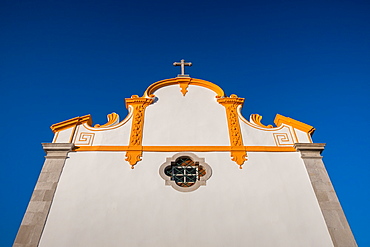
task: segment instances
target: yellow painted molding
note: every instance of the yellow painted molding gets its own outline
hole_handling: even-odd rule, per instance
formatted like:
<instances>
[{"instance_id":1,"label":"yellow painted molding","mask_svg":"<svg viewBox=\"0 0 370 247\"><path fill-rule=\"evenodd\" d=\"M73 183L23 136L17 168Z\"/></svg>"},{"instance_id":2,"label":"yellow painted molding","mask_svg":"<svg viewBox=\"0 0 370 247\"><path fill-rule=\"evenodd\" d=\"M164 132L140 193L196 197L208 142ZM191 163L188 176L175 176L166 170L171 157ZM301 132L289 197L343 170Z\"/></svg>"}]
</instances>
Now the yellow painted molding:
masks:
<instances>
[{"instance_id":1,"label":"yellow painted molding","mask_svg":"<svg viewBox=\"0 0 370 247\"><path fill-rule=\"evenodd\" d=\"M115 152L124 151L128 151L128 146L75 146L74 152L75 151L110 151Z\"/></svg>"},{"instance_id":2,"label":"yellow painted molding","mask_svg":"<svg viewBox=\"0 0 370 247\"><path fill-rule=\"evenodd\" d=\"M144 122L145 112L146 107L151 104L154 100L153 98L149 98L139 97L137 95L133 95L130 99L126 99L126 105L127 109L130 105L133 109L133 117L131 129L130 140L129 146L126 155L126 160L130 163L132 170L136 164L141 160L142 152L142 139Z\"/></svg>"},{"instance_id":3,"label":"yellow painted molding","mask_svg":"<svg viewBox=\"0 0 370 247\"><path fill-rule=\"evenodd\" d=\"M56 132L53 139L52 143L55 143L58 138L59 134L59 132Z\"/></svg>"},{"instance_id":4,"label":"yellow painted molding","mask_svg":"<svg viewBox=\"0 0 370 247\"><path fill-rule=\"evenodd\" d=\"M225 107L228 124L231 149L231 154L232 160L236 162L241 169L243 164L247 159L247 154L245 150L243 151L240 150L240 147L243 147L243 141L239 121L239 117L237 109L238 107L243 105L244 101L244 98L239 98L234 94L229 97L219 98L217 99L218 103L219 103Z\"/></svg>"},{"instance_id":5,"label":"yellow painted molding","mask_svg":"<svg viewBox=\"0 0 370 247\"><path fill-rule=\"evenodd\" d=\"M96 128L100 128L109 127L115 124L116 122L117 124L119 120L119 116L118 114L113 112L113 113L107 115L108 122L106 124L102 125L97 124L93 127Z\"/></svg>"},{"instance_id":6,"label":"yellow painted molding","mask_svg":"<svg viewBox=\"0 0 370 247\"><path fill-rule=\"evenodd\" d=\"M288 147L274 146L245 146L245 149L250 152L294 152L297 150L292 146Z\"/></svg>"},{"instance_id":7,"label":"yellow painted molding","mask_svg":"<svg viewBox=\"0 0 370 247\"><path fill-rule=\"evenodd\" d=\"M141 146L134 151L138 151L143 152L141 151L152 152L231 152L232 148L229 146ZM294 152L297 150L292 146L288 147L274 146L243 146L238 148L238 149L233 151L240 152L247 152L245 151L252 152ZM74 151L115 151L119 152L119 151L123 152L129 150L129 146L76 146Z\"/></svg>"},{"instance_id":8,"label":"yellow painted molding","mask_svg":"<svg viewBox=\"0 0 370 247\"><path fill-rule=\"evenodd\" d=\"M250 118L252 122L264 128L273 128L273 126L271 125L267 125L267 126L262 124L261 122L262 118L262 116L258 114L251 114Z\"/></svg>"},{"instance_id":9,"label":"yellow painted molding","mask_svg":"<svg viewBox=\"0 0 370 247\"><path fill-rule=\"evenodd\" d=\"M200 79L193 78L187 77L175 77L177 78L173 78L159 81L154 83L148 87L144 93L143 97L145 98L149 98L160 88L172 85L179 85L181 93L185 96L188 91L187 90L188 86L191 85L201 86L209 89L215 92L216 93L218 98L223 97L225 96L224 91L217 85L211 82Z\"/></svg>"},{"instance_id":10,"label":"yellow painted molding","mask_svg":"<svg viewBox=\"0 0 370 247\"><path fill-rule=\"evenodd\" d=\"M242 121L243 122L249 126L255 129L266 131L277 131L283 129L284 127L289 128L287 127L282 125L277 127L268 128L264 127L262 127L259 125L252 123L246 119L244 117L241 112L242 107L240 105L237 109L239 117Z\"/></svg>"},{"instance_id":11,"label":"yellow painted molding","mask_svg":"<svg viewBox=\"0 0 370 247\"><path fill-rule=\"evenodd\" d=\"M293 119L288 117L283 116L279 114L277 114L275 118L274 123L277 125L275 126L280 126L283 124L285 124L302 131L307 133L311 135L314 133L315 129L314 127L299 121Z\"/></svg>"},{"instance_id":12,"label":"yellow painted molding","mask_svg":"<svg viewBox=\"0 0 370 247\"><path fill-rule=\"evenodd\" d=\"M219 152L227 151L231 151L230 147L228 146L143 146L143 151L156 152L210 152L221 151Z\"/></svg>"},{"instance_id":13,"label":"yellow painted molding","mask_svg":"<svg viewBox=\"0 0 370 247\"><path fill-rule=\"evenodd\" d=\"M189 82L179 82L179 83L181 90L182 93L184 97L188 91L187 89L189 85Z\"/></svg>"},{"instance_id":14,"label":"yellow painted molding","mask_svg":"<svg viewBox=\"0 0 370 247\"><path fill-rule=\"evenodd\" d=\"M67 129L74 127L81 124L86 123L89 125L92 125L92 119L90 114L81 117L77 117L58 123L54 124L50 127L51 129L54 133Z\"/></svg>"},{"instance_id":15,"label":"yellow painted molding","mask_svg":"<svg viewBox=\"0 0 370 247\"><path fill-rule=\"evenodd\" d=\"M143 159L141 159L142 155L142 150L134 150L128 149L125 156L126 156L126 159L124 160L128 161L131 166L131 169L134 169L134 165L137 165L135 164Z\"/></svg>"},{"instance_id":16,"label":"yellow painted molding","mask_svg":"<svg viewBox=\"0 0 370 247\"><path fill-rule=\"evenodd\" d=\"M83 125L87 130L96 131L103 131L115 129L120 127L127 123L131 118L132 116L132 111L133 113L132 107L128 107L128 113L125 118L122 121L118 122L115 124L109 125L111 118L109 116L110 114L107 115L108 119L108 123L105 124L98 127L92 127L87 124L83 124ZM117 122L119 117L119 116L117 113ZM110 126L106 126L106 125L108 125ZM114 114L116 114L115 112Z\"/></svg>"}]
</instances>

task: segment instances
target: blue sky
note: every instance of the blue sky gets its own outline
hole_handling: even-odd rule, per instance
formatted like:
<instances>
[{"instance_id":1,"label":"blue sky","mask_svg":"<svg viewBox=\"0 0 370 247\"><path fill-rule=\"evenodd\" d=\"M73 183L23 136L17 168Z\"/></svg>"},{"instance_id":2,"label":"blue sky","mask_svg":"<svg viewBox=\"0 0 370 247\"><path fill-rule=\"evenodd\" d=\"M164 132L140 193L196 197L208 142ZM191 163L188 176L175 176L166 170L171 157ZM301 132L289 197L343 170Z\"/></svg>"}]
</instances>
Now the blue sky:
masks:
<instances>
[{"instance_id":1,"label":"blue sky","mask_svg":"<svg viewBox=\"0 0 370 247\"><path fill-rule=\"evenodd\" d=\"M135 94L142 94L148 85L158 80L175 77L180 70L171 64L183 58L194 63L187 71L192 77L208 80L221 86L228 95L234 93L246 99L242 113L247 119L252 112L262 115L264 124L272 124L274 117L278 113L312 125L317 129L313 137L314 141L328 143L323 155L326 167L359 246L370 246L368 230L370 199L370 170L366 159L369 151L370 90L370 2L365 0L276 1L128 1L122 0L90 1L38 1L0 0L0 34L1 130L3 157L0 167L1 204L0 246L11 246L23 216L44 160L41 142L51 142L53 135L48 126L74 117L91 114L95 123L106 123L106 114L117 112L122 118L127 114L123 99Z\"/></svg>"}]
</instances>

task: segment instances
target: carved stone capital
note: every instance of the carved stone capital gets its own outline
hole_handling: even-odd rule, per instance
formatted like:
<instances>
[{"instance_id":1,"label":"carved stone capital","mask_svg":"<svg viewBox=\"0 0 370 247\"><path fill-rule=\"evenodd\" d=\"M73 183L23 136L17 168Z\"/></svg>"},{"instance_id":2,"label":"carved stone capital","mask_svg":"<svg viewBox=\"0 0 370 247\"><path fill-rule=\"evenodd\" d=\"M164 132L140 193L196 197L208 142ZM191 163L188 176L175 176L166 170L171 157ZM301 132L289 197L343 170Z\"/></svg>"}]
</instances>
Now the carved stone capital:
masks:
<instances>
[{"instance_id":1,"label":"carved stone capital","mask_svg":"<svg viewBox=\"0 0 370 247\"><path fill-rule=\"evenodd\" d=\"M145 108L149 105L155 100L151 98L140 97L137 95L132 95L131 98L127 98L125 99L126 105L127 108L130 105L135 106L139 106Z\"/></svg>"},{"instance_id":2,"label":"carved stone capital","mask_svg":"<svg viewBox=\"0 0 370 247\"><path fill-rule=\"evenodd\" d=\"M236 107L240 105L243 105L244 101L244 98L239 98L237 95L233 94L229 97L220 98L216 101L222 105L226 107L229 105L234 105L234 107Z\"/></svg>"},{"instance_id":3,"label":"carved stone capital","mask_svg":"<svg viewBox=\"0 0 370 247\"><path fill-rule=\"evenodd\" d=\"M70 151L72 151L74 147L74 144L70 143L42 143L43 148L46 154L45 158L50 159L50 158L55 159L65 159Z\"/></svg>"},{"instance_id":4,"label":"carved stone capital","mask_svg":"<svg viewBox=\"0 0 370 247\"><path fill-rule=\"evenodd\" d=\"M301 153L301 157L304 159L320 159L324 156L321 156L322 151L323 151L326 144L324 143L296 143L295 145L294 143L294 148Z\"/></svg>"}]
</instances>

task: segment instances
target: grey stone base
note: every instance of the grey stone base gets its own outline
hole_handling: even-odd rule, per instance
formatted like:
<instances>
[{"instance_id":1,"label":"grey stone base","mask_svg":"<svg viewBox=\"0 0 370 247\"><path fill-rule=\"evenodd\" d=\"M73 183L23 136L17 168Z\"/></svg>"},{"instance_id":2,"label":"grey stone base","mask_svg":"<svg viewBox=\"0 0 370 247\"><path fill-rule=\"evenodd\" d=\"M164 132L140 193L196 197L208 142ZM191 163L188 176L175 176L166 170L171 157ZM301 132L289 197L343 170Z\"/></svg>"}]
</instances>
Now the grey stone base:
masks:
<instances>
[{"instance_id":1,"label":"grey stone base","mask_svg":"<svg viewBox=\"0 0 370 247\"><path fill-rule=\"evenodd\" d=\"M43 147L47 155L45 157L46 159L34 190L30 201L16 237L13 247L34 247L38 246L41 236L50 208L58 182L68 154L73 148L73 144L69 143L42 143Z\"/></svg>"},{"instance_id":2,"label":"grey stone base","mask_svg":"<svg viewBox=\"0 0 370 247\"><path fill-rule=\"evenodd\" d=\"M341 206L334 189L328 174L323 163L321 153L324 149L325 145L324 143L296 143L295 147L300 153L305 165L318 201L332 240L335 247L353 247L357 245L351 230Z\"/></svg>"}]
</instances>

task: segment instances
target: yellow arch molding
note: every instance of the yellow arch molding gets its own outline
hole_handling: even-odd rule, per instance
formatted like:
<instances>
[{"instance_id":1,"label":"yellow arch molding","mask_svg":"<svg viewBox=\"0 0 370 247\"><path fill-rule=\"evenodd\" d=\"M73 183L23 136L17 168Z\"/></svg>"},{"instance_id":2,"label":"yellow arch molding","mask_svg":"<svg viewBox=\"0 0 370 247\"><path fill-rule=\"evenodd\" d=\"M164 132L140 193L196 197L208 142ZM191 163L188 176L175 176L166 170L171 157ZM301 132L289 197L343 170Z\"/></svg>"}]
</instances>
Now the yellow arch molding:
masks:
<instances>
[{"instance_id":1,"label":"yellow arch molding","mask_svg":"<svg viewBox=\"0 0 370 247\"><path fill-rule=\"evenodd\" d=\"M243 121L241 122L243 122L249 126L259 130L270 131L276 131L281 129L285 127L282 125L281 125L277 127L271 127L265 126L267 127L261 127L263 126L256 124L258 123L253 122L253 120L252 118L252 122L251 122L244 118L244 117L241 112L242 107L240 106L238 106L237 110L239 118ZM261 117L262 119L262 116Z\"/></svg>"},{"instance_id":2,"label":"yellow arch molding","mask_svg":"<svg viewBox=\"0 0 370 247\"><path fill-rule=\"evenodd\" d=\"M107 123L103 125L95 124L94 128L100 128L109 127L115 124L118 124L119 120L119 116L118 114L113 112L113 113L107 115L108 122Z\"/></svg>"},{"instance_id":3,"label":"yellow arch molding","mask_svg":"<svg viewBox=\"0 0 370 247\"><path fill-rule=\"evenodd\" d=\"M261 122L262 118L262 116L258 114L251 114L251 121L256 124L264 128L273 128L273 126L271 125L267 125L267 126L262 124Z\"/></svg>"},{"instance_id":4,"label":"yellow arch molding","mask_svg":"<svg viewBox=\"0 0 370 247\"><path fill-rule=\"evenodd\" d=\"M242 121L243 122L252 127L258 129L266 131L276 131L281 129L285 126L289 126L293 128L291 131L293 131L294 136L296 135L294 129L294 128L302 131L308 134L309 140L313 134L315 130L315 128L314 127L294 119L277 114L274 120L276 127L274 127L271 125L263 125L261 122L262 117L258 114L251 114L251 122L245 119L241 112L241 106L237 107L239 117ZM297 137L294 138L297 139Z\"/></svg>"},{"instance_id":5,"label":"yellow arch molding","mask_svg":"<svg viewBox=\"0 0 370 247\"><path fill-rule=\"evenodd\" d=\"M112 115L110 118L111 113L107 115L108 121L109 122L105 124L98 127L96 125L93 127L90 125L86 123L82 125L87 129L93 131L103 131L115 129L122 126L127 123L130 118L132 117L133 110L134 109L130 106L127 107L128 113L125 118L122 121L118 122L115 124L110 125ZM115 113L116 115L118 121L119 115Z\"/></svg>"},{"instance_id":6,"label":"yellow arch molding","mask_svg":"<svg viewBox=\"0 0 370 247\"><path fill-rule=\"evenodd\" d=\"M225 96L225 94L223 90L217 85L211 82L200 79L193 78L187 77L177 77L175 78L167 79L156 82L152 84L148 87L144 93L143 97L146 98L151 98L154 93L154 92L163 87L171 85L175 85L177 84L179 85L181 90L180 90L184 96L186 95L188 86L191 85L201 86L209 89L215 92L217 95L216 97L220 98Z\"/></svg>"}]
</instances>

